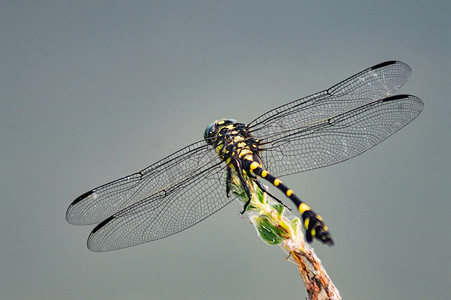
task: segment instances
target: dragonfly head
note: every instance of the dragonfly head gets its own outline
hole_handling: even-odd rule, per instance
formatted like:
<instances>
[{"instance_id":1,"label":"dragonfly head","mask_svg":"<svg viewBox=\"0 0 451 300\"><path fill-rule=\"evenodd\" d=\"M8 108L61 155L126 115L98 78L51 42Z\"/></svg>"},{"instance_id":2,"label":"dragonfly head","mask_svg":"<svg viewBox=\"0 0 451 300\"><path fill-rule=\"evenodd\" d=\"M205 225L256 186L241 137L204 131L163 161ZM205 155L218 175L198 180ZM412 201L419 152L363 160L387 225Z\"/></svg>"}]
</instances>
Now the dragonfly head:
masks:
<instances>
[{"instance_id":1,"label":"dragonfly head","mask_svg":"<svg viewBox=\"0 0 451 300\"><path fill-rule=\"evenodd\" d=\"M228 125L237 123L237 121L233 119L220 119L208 125L205 130L204 135L204 139L208 144L212 145L216 140L217 135L222 128Z\"/></svg>"}]
</instances>

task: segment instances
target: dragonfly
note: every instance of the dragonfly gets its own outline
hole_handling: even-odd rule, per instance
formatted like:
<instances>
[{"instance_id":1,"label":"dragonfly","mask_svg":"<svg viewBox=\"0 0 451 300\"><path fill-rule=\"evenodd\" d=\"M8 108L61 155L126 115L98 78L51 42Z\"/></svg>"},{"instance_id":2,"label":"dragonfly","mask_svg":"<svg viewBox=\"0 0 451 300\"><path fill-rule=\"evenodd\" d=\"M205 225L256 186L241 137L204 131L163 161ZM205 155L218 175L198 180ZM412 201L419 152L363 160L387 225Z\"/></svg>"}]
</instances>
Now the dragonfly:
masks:
<instances>
[{"instance_id":1,"label":"dragonfly","mask_svg":"<svg viewBox=\"0 0 451 300\"><path fill-rule=\"evenodd\" d=\"M400 61L386 61L366 69L325 90L277 107L261 115L249 123L241 123L233 119L221 119L211 124L206 128L203 139L181 149L140 171L95 188L81 195L72 202L66 212L66 220L73 225L97 225L89 235L87 243L88 249L98 252L116 250L164 238L182 231L198 223L227 205L236 198L230 191L231 173L236 174L250 201L249 179L266 191L266 187L262 185L261 180L268 182L279 190L295 204L302 218L307 243L315 239L332 247L334 243L328 228L323 219L282 182L279 177L316 169L342 162L361 154L384 140L415 119L421 112L424 106L422 100L415 96L404 94L393 95L408 79L412 71L408 65Z\"/></svg>"}]
</instances>

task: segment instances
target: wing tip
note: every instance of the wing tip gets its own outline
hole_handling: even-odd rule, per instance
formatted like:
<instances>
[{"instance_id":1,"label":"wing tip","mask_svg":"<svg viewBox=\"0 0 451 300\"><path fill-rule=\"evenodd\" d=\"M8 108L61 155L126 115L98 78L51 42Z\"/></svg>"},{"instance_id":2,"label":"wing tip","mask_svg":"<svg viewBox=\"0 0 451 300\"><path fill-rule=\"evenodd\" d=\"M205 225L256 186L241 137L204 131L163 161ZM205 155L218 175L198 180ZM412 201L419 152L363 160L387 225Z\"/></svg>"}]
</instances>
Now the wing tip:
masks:
<instances>
[{"instance_id":1,"label":"wing tip","mask_svg":"<svg viewBox=\"0 0 451 300\"><path fill-rule=\"evenodd\" d=\"M113 216L115 215L111 216L101 222L92 230L91 235L95 234L98 231L104 226L108 223L113 219L116 218Z\"/></svg>"},{"instance_id":2,"label":"wing tip","mask_svg":"<svg viewBox=\"0 0 451 300\"><path fill-rule=\"evenodd\" d=\"M71 203L67 209L66 214L66 221L71 224L76 225L88 225L86 224L77 222L80 220L76 219L76 214L78 214L74 211L74 207L83 200L88 198L92 196L95 192L94 190L91 190L83 194L78 197Z\"/></svg>"},{"instance_id":3,"label":"wing tip","mask_svg":"<svg viewBox=\"0 0 451 300\"><path fill-rule=\"evenodd\" d=\"M417 102L419 104L424 105L423 101L419 98L416 96L408 94L398 94L400 95L395 95L387 97L381 100L383 102L388 102L393 101L406 99L410 98L413 102Z\"/></svg>"},{"instance_id":4,"label":"wing tip","mask_svg":"<svg viewBox=\"0 0 451 300\"><path fill-rule=\"evenodd\" d=\"M376 70L384 67L398 63L400 62L393 60L389 60L391 61L386 61L375 65L371 67L372 70Z\"/></svg>"},{"instance_id":5,"label":"wing tip","mask_svg":"<svg viewBox=\"0 0 451 300\"><path fill-rule=\"evenodd\" d=\"M388 61L382 62L371 67L370 68L371 71L376 71L383 68L387 67L398 70L394 73L401 72L400 74L404 76L406 80L411 75L412 71L411 67L407 64L401 61L395 60L390 60Z\"/></svg>"},{"instance_id":6,"label":"wing tip","mask_svg":"<svg viewBox=\"0 0 451 300\"><path fill-rule=\"evenodd\" d=\"M81 195L74 200L71 204L71 206L73 206L80 202L81 201L89 197L93 194L94 194L94 190L91 190Z\"/></svg>"},{"instance_id":7,"label":"wing tip","mask_svg":"<svg viewBox=\"0 0 451 300\"><path fill-rule=\"evenodd\" d=\"M97 252L101 252L110 251L108 250L102 249L99 245L93 242L94 235L101 229L111 221L115 218L114 215L112 215L101 222L93 229L88 238L87 243L87 247L90 251Z\"/></svg>"},{"instance_id":8,"label":"wing tip","mask_svg":"<svg viewBox=\"0 0 451 300\"><path fill-rule=\"evenodd\" d=\"M400 95L395 95L382 99L382 102L388 102L397 100L404 99L411 97L410 95L404 94L398 94Z\"/></svg>"}]
</instances>

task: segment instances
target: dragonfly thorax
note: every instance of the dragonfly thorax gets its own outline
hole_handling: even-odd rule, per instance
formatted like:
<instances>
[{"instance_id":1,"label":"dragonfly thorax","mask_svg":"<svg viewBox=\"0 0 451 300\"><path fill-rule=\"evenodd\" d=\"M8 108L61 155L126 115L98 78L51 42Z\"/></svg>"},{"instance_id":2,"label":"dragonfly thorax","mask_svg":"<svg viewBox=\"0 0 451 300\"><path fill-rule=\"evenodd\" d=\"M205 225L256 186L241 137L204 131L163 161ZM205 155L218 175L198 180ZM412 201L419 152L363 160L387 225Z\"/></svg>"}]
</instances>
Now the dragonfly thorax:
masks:
<instances>
[{"instance_id":1,"label":"dragonfly thorax","mask_svg":"<svg viewBox=\"0 0 451 300\"><path fill-rule=\"evenodd\" d=\"M238 160L246 160L253 161L258 155L258 140L253 137L249 131L247 124L240 123L232 119L221 119L211 124L206 128L204 136L207 143L213 146L221 159L231 166Z\"/></svg>"}]
</instances>

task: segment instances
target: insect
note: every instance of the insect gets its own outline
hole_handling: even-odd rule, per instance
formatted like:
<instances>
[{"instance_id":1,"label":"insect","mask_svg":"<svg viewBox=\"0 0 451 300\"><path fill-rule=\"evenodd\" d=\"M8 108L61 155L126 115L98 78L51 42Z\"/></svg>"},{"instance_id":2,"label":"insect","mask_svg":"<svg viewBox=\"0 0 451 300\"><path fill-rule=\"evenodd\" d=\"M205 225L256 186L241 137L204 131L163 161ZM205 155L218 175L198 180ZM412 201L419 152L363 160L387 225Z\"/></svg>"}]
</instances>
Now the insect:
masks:
<instances>
[{"instance_id":1,"label":"insect","mask_svg":"<svg viewBox=\"0 0 451 300\"><path fill-rule=\"evenodd\" d=\"M423 101L412 95L390 95L406 82L411 73L411 68L401 61L387 61L366 69L328 89L272 109L247 124L230 119L223 119L209 125L205 131L204 139L187 146L138 172L98 187L76 198L66 211L66 218L69 223L79 225L98 224L89 235L87 245L91 251L108 251L128 247L163 238L187 229L221 209L236 197L229 195L231 170L237 174L246 193L250 197L247 184L243 179L243 174L264 189L259 180L265 180L277 188L296 205L302 217L307 241L311 242L315 238L330 246L334 243L323 219L298 198L294 192L280 181L277 176L284 176L323 167L344 161L360 154L376 145L415 119L423 109Z\"/></svg>"}]
</instances>

